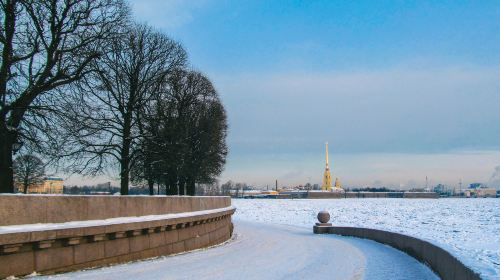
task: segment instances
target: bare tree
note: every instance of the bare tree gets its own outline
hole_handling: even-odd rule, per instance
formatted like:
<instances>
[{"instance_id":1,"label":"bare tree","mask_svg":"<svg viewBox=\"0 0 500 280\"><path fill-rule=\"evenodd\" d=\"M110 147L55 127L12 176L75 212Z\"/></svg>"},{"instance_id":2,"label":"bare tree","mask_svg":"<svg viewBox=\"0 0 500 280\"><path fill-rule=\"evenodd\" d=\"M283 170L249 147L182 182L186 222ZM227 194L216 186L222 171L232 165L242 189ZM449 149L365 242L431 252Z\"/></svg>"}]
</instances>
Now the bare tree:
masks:
<instances>
[{"instance_id":1,"label":"bare tree","mask_svg":"<svg viewBox=\"0 0 500 280\"><path fill-rule=\"evenodd\" d=\"M14 178L16 185L21 186L24 193L28 193L30 187L42 183L45 175L45 166L42 160L37 157L33 155L23 155L16 158L14 162Z\"/></svg>"},{"instance_id":2,"label":"bare tree","mask_svg":"<svg viewBox=\"0 0 500 280\"><path fill-rule=\"evenodd\" d=\"M196 184L207 184L211 185L215 183L215 177L221 173L226 160L227 152L226 140L227 130L227 120L225 111L223 106L219 99L217 92L208 78L198 72L192 71L184 75L186 76L182 81L183 85L175 96L178 98L179 108L180 134L184 136L183 154L183 159L179 166L181 167L179 185L181 190L185 188L187 195L195 195L195 188Z\"/></svg>"},{"instance_id":3,"label":"bare tree","mask_svg":"<svg viewBox=\"0 0 500 280\"><path fill-rule=\"evenodd\" d=\"M74 152L75 158L80 164L73 165L80 167L73 172L95 174L101 172L104 168L118 166L120 173L120 190L123 195L128 194L130 175L130 170L136 163L140 149L139 141L147 136L140 129L141 119L146 118L148 104L155 102L157 96L166 90L168 77L174 69L185 65L187 55L182 47L168 37L144 25L134 25L127 30L127 34L120 38L113 40L109 50L103 53L100 60L92 64L95 70L92 74L86 77L76 84L81 94L66 107L66 128L72 136L71 144L79 149Z\"/></svg>"},{"instance_id":4,"label":"bare tree","mask_svg":"<svg viewBox=\"0 0 500 280\"><path fill-rule=\"evenodd\" d=\"M0 75L0 192L14 192L12 162L13 147L15 142L33 142L40 141L40 133L32 132L37 130L36 118L27 123L27 114L43 118L44 112L53 110L43 100L52 96L55 91L83 78L91 71L89 66L98 59L101 54L100 49L108 39L116 35L116 30L127 18L127 11L122 0L0 0L0 44L1 48Z\"/></svg>"},{"instance_id":5,"label":"bare tree","mask_svg":"<svg viewBox=\"0 0 500 280\"><path fill-rule=\"evenodd\" d=\"M163 162L162 156L164 151L161 151L163 144L158 142L159 136L162 129L160 126L161 122L158 118L161 114L151 112L150 109L159 110L159 106L153 104L153 108L149 107L148 113L143 115L145 116L138 121L139 132L143 137L138 145L136 163L131 169L131 181L139 184L146 183L148 187L150 195L154 195L154 184L157 183L158 187L157 194L160 194L160 182L163 175L161 171L161 167ZM154 104L158 104L162 101L157 100Z\"/></svg>"},{"instance_id":6,"label":"bare tree","mask_svg":"<svg viewBox=\"0 0 500 280\"><path fill-rule=\"evenodd\" d=\"M190 168L191 172L188 174L186 184L188 195L194 195L195 191L195 184L205 184L214 185L216 182L216 177L222 173L228 152L226 141L228 127L226 113L222 103L218 100L213 100L203 104L196 119L196 126L193 130L192 136L190 139L190 149L191 153Z\"/></svg>"},{"instance_id":7,"label":"bare tree","mask_svg":"<svg viewBox=\"0 0 500 280\"><path fill-rule=\"evenodd\" d=\"M154 117L147 119L144 128L149 138L144 138L144 148L140 158L141 165L136 166L139 170L134 170L134 174L141 174L151 187L154 182L166 186L167 194L195 195L195 188L196 184L214 185L216 176L221 173L227 153L227 149L225 140L227 132L227 123L225 111L211 82L200 72L177 69L169 78L168 93L155 103Z\"/></svg>"},{"instance_id":8,"label":"bare tree","mask_svg":"<svg viewBox=\"0 0 500 280\"><path fill-rule=\"evenodd\" d=\"M231 193L232 185L232 181L229 181L221 185L221 194L227 196L229 196Z\"/></svg>"}]
</instances>

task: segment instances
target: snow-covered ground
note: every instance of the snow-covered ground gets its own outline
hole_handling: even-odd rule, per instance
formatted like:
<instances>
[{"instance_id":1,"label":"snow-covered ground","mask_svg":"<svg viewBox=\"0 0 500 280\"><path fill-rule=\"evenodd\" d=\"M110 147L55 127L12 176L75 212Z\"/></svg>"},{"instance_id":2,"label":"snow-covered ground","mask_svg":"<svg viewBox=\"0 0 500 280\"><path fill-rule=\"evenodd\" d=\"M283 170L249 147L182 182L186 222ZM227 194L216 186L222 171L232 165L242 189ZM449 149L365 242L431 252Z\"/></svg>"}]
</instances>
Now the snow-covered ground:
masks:
<instances>
[{"instance_id":1,"label":"snow-covered ground","mask_svg":"<svg viewBox=\"0 0 500 280\"><path fill-rule=\"evenodd\" d=\"M309 228L281 225L263 224L254 222L236 221L235 226L235 238L227 243L213 248L205 249L174 256L163 257L100 268L50 276L32 277L38 279L52 279L63 280L68 279L89 280L98 279L103 280L126 279L156 280L161 279L204 279L208 280L259 279L320 279L359 280L363 279L378 280L437 280L438 278L430 269L413 258L391 247L368 240L330 235L314 235Z\"/></svg>"},{"instance_id":2,"label":"snow-covered ground","mask_svg":"<svg viewBox=\"0 0 500 280\"><path fill-rule=\"evenodd\" d=\"M500 279L500 199L376 199L347 199L313 200L298 199L294 200L258 199L253 200L233 199L232 203L238 209L233 219L238 220L309 227L312 231L312 226L316 221L317 212L321 210L330 211L331 221L334 225L366 227L393 231L417 237L431 242L442 247L456 256L468 266L477 271L486 279Z\"/></svg>"}]
</instances>

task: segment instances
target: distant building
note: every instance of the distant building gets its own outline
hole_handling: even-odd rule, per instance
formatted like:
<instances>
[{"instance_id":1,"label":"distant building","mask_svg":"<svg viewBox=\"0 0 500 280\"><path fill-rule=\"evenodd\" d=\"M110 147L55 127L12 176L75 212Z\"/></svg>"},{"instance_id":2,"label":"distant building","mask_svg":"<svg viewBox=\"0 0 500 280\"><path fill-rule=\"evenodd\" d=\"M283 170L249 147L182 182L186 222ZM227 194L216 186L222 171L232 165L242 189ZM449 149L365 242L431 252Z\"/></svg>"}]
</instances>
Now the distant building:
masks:
<instances>
[{"instance_id":1,"label":"distant building","mask_svg":"<svg viewBox=\"0 0 500 280\"><path fill-rule=\"evenodd\" d=\"M474 188L470 188L464 191L464 195L467 197L497 197L497 190L493 188L480 188L472 189Z\"/></svg>"},{"instance_id":2,"label":"distant building","mask_svg":"<svg viewBox=\"0 0 500 280\"><path fill-rule=\"evenodd\" d=\"M439 193L444 193L445 191L445 186L443 184L439 184L435 186L433 190L434 192Z\"/></svg>"},{"instance_id":3,"label":"distant building","mask_svg":"<svg viewBox=\"0 0 500 280\"><path fill-rule=\"evenodd\" d=\"M484 185L481 183L471 183L469 186L470 189L475 189L484 188Z\"/></svg>"},{"instance_id":4,"label":"distant building","mask_svg":"<svg viewBox=\"0 0 500 280\"><path fill-rule=\"evenodd\" d=\"M64 181L62 178L56 177L45 177L42 183L30 186L28 189L28 193L43 194L62 194L63 192L63 185ZM24 190L23 186L19 185L18 187L18 191L20 192L24 192Z\"/></svg>"},{"instance_id":5,"label":"distant building","mask_svg":"<svg viewBox=\"0 0 500 280\"><path fill-rule=\"evenodd\" d=\"M335 190L341 190L343 189L341 184L339 178L336 178L335 183Z\"/></svg>"},{"instance_id":6,"label":"distant building","mask_svg":"<svg viewBox=\"0 0 500 280\"><path fill-rule=\"evenodd\" d=\"M496 189L492 188L481 188L476 190L476 196L479 197L496 197L497 192Z\"/></svg>"},{"instance_id":7,"label":"distant building","mask_svg":"<svg viewBox=\"0 0 500 280\"><path fill-rule=\"evenodd\" d=\"M267 190L260 192L265 195L278 195L279 193L277 191L273 190Z\"/></svg>"}]
</instances>

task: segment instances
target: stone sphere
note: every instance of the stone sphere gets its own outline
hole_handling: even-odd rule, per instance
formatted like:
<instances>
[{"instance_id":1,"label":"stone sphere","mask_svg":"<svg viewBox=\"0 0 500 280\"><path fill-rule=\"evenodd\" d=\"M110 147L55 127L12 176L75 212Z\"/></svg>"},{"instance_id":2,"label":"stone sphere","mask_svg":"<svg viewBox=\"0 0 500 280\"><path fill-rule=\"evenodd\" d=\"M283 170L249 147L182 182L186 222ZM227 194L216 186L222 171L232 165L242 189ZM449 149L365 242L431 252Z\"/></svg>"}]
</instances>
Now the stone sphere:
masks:
<instances>
[{"instance_id":1,"label":"stone sphere","mask_svg":"<svg viewBox=\"0 0 500 280\"><path fill-rule=\"evenodd\" d=\"M326 211L320 211L317 216L318 219L320 223L328 223L328 222L330 219L330 214Z\"/></svg>"}]
</instances>

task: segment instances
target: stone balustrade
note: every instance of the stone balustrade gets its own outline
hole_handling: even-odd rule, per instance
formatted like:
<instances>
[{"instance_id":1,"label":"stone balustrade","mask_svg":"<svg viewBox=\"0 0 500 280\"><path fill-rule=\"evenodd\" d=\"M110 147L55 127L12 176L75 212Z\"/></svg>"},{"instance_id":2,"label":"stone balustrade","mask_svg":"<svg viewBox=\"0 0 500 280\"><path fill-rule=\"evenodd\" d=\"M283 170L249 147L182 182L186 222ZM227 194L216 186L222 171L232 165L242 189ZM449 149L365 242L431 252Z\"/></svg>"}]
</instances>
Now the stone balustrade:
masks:
<instances>
[{"instance_id":1,"label":"stone balustrade","mask_svg":"<svg viewBox=\"0 0 500 280\"><path fill-rule=\"evenodd\" d=\"M0 278L12 275L18 276L30 274L34 271L44 273L52 273L92 267L178 253L210 246L222 243L231 237L233 228L231 217L235 210L228 197L192 197L100 196L0 195L0 202L0 241ZM16 219L9 217L5 222L1 219L9 214L20 216L16 225ZM32 207L41 211L31 218L25 213L33 213ZM58 205L61 212L60 216L56 215L57 209L54 205ZM18 212L25 207L24 214ZM97 218L92 220L93 212ZM18 205L3 204L10 202Z\"/></svg>"},{"instance_id":2,"label":"stone balustrade","mask_svg":"<svg viewBox=\"0 0 500 280\"><path fill-rule=\"evenodd\" d=\"M119 217L124 217L154 215L195 211L212 209L226 207L231 205L231 201L229 197L182 197L174 196L170 197L162 196L116 196L66 195L12 195L2 194L0 197L0 226L24 224L45 223L59 223L73 221L98 220Z\"/></svg>"}]
</instances>

